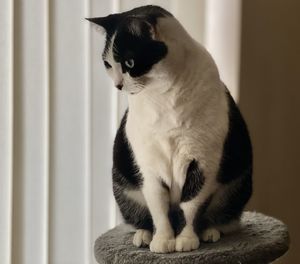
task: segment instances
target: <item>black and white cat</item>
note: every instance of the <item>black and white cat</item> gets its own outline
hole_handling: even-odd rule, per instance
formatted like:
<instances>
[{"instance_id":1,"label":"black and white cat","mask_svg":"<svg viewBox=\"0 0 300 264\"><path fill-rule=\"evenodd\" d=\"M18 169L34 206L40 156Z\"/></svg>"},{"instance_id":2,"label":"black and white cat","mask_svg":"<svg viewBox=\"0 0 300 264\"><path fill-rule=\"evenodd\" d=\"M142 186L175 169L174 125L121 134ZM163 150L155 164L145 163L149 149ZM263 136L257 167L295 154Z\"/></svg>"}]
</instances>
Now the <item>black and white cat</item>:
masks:
<instances>
[{"instance_id":1,"label":"black and white cat","mask_svg":"<svg viewBox=\"0 0 300 264\"><path fill-rule=\"evenodd\" d=\"M116 87L128 93L129 106L123 118L115 139L113 162L113 183L114 195L126 222L135 226L137 230L133 238L133 244L139 247L149 245L151 251L162 253L177 251L189 251L199 248L199 240L215 242L220 239L220 234L232 231L238 227L240 215L252 192L252 148L246 125L238 109L228 91L220 79L216 65L206 50L190 36L176 19L168 11L156 6L143 6L124 13L110 15L106 17L87 19L103 27L106 33L106 43L103 55L104 64Z\"/></svg>"}]
</instances>

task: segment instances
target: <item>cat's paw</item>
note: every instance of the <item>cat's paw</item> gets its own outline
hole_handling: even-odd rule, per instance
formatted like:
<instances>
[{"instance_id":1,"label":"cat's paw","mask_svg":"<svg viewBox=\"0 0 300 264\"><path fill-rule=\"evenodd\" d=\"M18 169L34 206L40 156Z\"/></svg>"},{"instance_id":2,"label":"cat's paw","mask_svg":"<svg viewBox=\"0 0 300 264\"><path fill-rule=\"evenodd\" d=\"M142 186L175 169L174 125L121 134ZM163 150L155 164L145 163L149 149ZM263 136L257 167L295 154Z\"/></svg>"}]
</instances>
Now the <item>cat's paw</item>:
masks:
<instances>
[{"instance_id":1,"label":"cat's paw","mask_svg":"<svg viewBox=\"0 0 300 264\"><path fill-rule=\"evenodd\" d=\"M141 229L137 229L137 230L133 237L133 244L138 247L147 246L149 245L152 239L152 234L149 230Z\"/></svg>"},{"instance_id":2,"label":"cat's paw","mask_svg":"<svg viewBox=\"0 0 300 264\"><path fill-rule=\"evenodd\" d=\"M194 234L192 236L192 234L187 236L181 235L177 236L176 239L176 251L182 252L185 251L191 251L199 248L200 242L198 236Z\"/></svg>"},{"instance_id":3,"label":"cat's paw","mask_svg":"<svg viewBox=\"0 0 300 264\"><path fill-rule=\"evenodd\" d=\"M204 242L217 242L220 238L221 237L220 233L217 229L213 228L209 228L207 229L203 232L201 237Z\"/></svg>"},{"instance_id":4,"label":"cat's paw","mask_svg":"<svg viewBox=\"0 0 300 264\"><path fill-rule=\"evenodd\" d=\"M175 239L176 238L167 236L159 235L154 235L154 236L150 244L150 251L157 253L170 253L175 251Z\"/></svg>"}]
</instances>

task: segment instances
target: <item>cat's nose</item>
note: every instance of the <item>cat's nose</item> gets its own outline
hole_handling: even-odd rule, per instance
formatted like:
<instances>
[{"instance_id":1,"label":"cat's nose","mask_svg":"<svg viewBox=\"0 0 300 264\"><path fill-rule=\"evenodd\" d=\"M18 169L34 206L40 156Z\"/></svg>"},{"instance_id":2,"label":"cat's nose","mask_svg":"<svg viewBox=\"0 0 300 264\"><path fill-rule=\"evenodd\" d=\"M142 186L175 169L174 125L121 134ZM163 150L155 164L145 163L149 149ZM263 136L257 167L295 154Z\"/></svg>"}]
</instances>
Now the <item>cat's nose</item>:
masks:
<instances>
[{"instance_id":1,"label":"cat's nose","mask_svg":"<svg viewBox=\"0 0 300 264\"><path fill-rule=\"evenodd\" d=\"M116 88L120 90L122 90L123 86L123 84L119 84L115 86L117 87Z\"/></svg>"}]
</instances>

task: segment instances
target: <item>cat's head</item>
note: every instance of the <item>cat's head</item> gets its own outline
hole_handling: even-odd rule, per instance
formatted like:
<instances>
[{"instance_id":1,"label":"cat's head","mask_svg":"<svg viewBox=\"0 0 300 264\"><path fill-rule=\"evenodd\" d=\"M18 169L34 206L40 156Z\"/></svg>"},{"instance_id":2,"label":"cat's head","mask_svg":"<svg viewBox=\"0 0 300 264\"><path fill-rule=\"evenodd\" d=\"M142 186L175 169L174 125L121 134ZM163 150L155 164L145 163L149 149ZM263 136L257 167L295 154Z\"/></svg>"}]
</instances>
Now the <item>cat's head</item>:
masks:
<instances>
[{"instance_id":1,"label":"cat's head","mask_svg":"<svg viewBox=\"0 0 300 264\"><path fill-rule=\"evenodd\" d=\"M157 23L160 18L172 18L173 16L165 10L157 6L143 6L124 13L114 14L104 17L89 18L88 20L102 27L106 34L106 44L102 56L105 68L110 76L113 80L116 87L121 90L134 94L138 93L158 78L153 78L161 69L159 66L167 56L169 51L167 43L161 39L160 34L157 28Z\"/></svg>"}]
</instances>

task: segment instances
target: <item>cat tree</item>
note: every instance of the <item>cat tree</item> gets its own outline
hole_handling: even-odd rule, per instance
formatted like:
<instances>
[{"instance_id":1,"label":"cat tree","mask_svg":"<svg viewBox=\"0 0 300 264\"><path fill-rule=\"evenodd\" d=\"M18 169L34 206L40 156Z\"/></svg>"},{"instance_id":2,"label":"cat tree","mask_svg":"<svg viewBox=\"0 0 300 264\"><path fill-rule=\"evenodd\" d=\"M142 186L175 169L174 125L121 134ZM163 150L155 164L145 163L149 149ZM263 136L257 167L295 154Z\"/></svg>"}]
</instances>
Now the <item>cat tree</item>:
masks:
<instances>
[{"instance_id":1,"label":"cat tree","mask_svg":"<svg viewBox=\"0 0 300 264\"><path fill-rule=\"evenodd\" d=\"M96 261L101 264L132 264L136 263L147 264L191 264L195 263L208 264L219 264L223 263L228 264L261 264L270 263L284 254L289 249L289 235L286 226L280 221L274 218L258 213L252 212L245 212L242 217L242 227L239 231L223 237L217 243L204 243L202 242L199 249L191 252L186 252L167 254L158 254L150 252L149 248L137 248L132 243L132 239L134 231L130 226L123 224L118 226L102 235L96 240L94 249Z\"/></svg>"}]
</instances>

